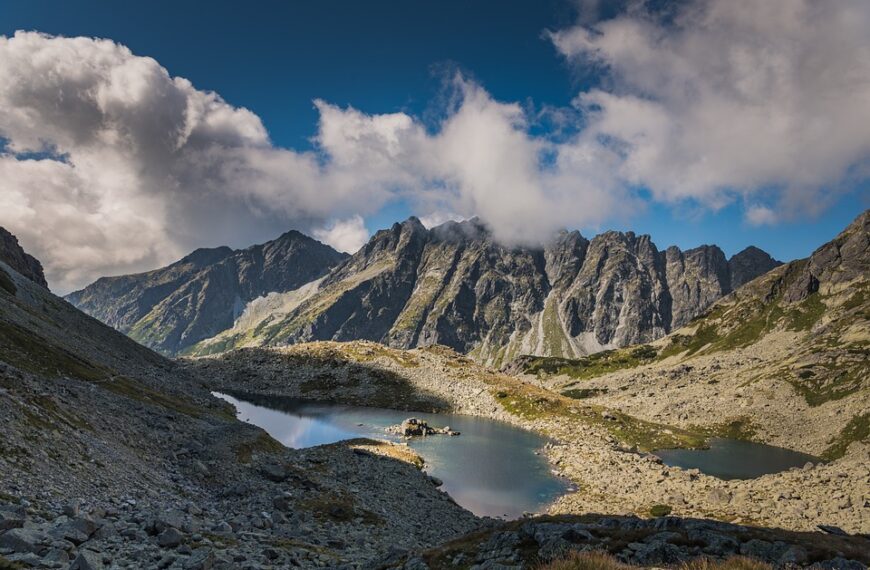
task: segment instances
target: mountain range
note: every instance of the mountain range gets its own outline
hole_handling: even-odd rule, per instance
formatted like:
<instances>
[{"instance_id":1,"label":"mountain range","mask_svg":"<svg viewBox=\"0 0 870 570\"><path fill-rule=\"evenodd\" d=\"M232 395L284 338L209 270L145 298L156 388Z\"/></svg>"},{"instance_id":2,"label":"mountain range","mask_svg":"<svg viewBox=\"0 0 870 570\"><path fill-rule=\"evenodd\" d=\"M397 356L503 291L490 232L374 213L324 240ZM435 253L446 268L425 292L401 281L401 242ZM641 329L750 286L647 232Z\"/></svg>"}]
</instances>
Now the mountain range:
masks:
<instances>
[{"instance_id":1,"label":"mountain range","mask_svg":"<svg viewBox=\"0 0 870 570\"><path fill-rule=\"evenodd\" d=\"M589 240L576 231L560 233L542 247L507 246L494 241L488 228L477 219L447 223L428 230L416 217L378 232L354 256L343 255L295 231L266 244L235 252L227 248L199 250L168 267L139 275L104 278L66 298L75 306L164 354L208 354L242 346L285 344L317 340L373 340L399 349L442 344L489 364L502 364L521 354L572 357L656 339L687 323L724 295L781 263L753 246L728 259L718 246L706 245L684 251L672 246L660 252L649 236L609 231Z\"/></svg>"},{"instance_id":2,"label":"mountain range","mask_svg":"<svg viewBox=\"0 0 870 570\"><path fill-rule=\"evenodd\" d=\"M101 278L84 289L68 295L65 299L78 308L145 345L166 354L173 354L231 327L249 302L270 292L292 290L322 276L348 256L296 231L289 231L272 241L240 250L223 247L197 250L169 266L140 274Z\"/></svg>"}]
</instances>

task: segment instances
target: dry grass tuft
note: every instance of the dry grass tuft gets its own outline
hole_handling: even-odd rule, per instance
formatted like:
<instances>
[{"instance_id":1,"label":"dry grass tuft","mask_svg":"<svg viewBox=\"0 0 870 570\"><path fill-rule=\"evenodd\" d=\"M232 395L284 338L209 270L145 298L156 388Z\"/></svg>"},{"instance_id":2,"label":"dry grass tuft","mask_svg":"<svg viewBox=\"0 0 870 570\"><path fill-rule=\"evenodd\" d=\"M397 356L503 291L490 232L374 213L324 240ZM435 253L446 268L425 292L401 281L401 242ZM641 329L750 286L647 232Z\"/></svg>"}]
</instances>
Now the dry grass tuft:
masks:
<instances>
[{"instance_id":1,"label":"dry grass tuft","mask_svg":"<svg viewBox=\"0 0 870 570\"><path fill-rule=\"evenodd\" d=\"M597 551L587 552L572 551L564 558L552 562L539 568L539 570L630 570L637 567L620 562L607 553ZM714 560L707 558L701 558L679 565L679 570L771 570L772 566L750 558L737 556L721 561Z\"/></svg>"}]
</instances>

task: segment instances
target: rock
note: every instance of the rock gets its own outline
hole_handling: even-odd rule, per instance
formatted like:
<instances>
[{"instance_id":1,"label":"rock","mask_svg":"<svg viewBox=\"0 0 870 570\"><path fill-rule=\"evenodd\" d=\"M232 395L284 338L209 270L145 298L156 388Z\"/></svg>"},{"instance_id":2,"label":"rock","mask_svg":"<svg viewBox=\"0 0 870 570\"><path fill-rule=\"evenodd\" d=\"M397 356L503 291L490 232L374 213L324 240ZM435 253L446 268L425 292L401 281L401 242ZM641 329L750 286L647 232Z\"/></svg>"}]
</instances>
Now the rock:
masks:
<instances>
[{"instance_id":1,"label":"rock","mask_svg":"<svg viewBox=\"0 0 870 570\"><path fill-rule=\"evenodd\" d=\"M808 554L806 549L798 545L790 545L780 556L778 562L782 565L789 565L802 566L808 561Z\"/></svg>"},{"instance_id":2,"label":"rock","mask_svg":"<svg viewBox=\"0 0 870 570\"><path fill-rule=\"evenodd\" d=\"M16 237L0 226L0 260L8 265L15 271L46 289L48 288L41 263L35 258L22 249Z\"/></svg>"},{"instance_id":3,"label":"rock","mask_svg":"<svg viewBox=\"0 0 870 570\"><path fill-rule=\"evenodd\" d=\"M62 511L64 515L70 518L74 518L79 516L80 506L79 501L73 501L68 503L63 507Z\"/></svg>"},{"instance_id":4,"label":"rock","mask_svg":"<svg viewBox=\"0 0 870 570\"><path fill-rule=\"evenodd\" d=\"M428 478L433 485L437 487L441 487L443 485L443 481L440 479L434 476L430 475Z\"/></svg>"},{"instance_id":5,"label":"rock","mask_svg":"<svg viewBox=\"0 0 870 570\"><path fill-rule=\"evenodd\" d=\"M69 563L70 559L69 555L66 550L59 549L57 548L53 548L47 552L43 558L43 561L50 564L54 564L65 565Z\"/></svg>"},{"instance_id":6,"label":"rock","mask_svg":"<svg viewBox=\"0 0 870 570\"><path fill-rule=\"evenodd\" d=\"M165 529L157 538L157 541L160 546L166 548L173 548L179 546L184 539L184 534L172 527Z\"/></svg>"},{"instance_id":7,"label":"rock","mask_svg":"<svg viewBox=\"0 0 870 570\"><path fill-rule=\"evenodd\" d=\"M459 436L460 432L450 430L449 426L441 428L434 428L428 425L427 421L416 418L408 418L397 426L391 426L385 429L389 433L394 433L406 437L414 437L443 434L444 435Z\"/></svg>"},{"instance_id":8,"label":"rock","mask_svg":"<svg viewBox=\"0 0 870 570\"><path fill-rule=\"evenodd\" d=\"M101 554L87 550L82 550L75 559L69 570L102 570L105 568Z\"/></svg>"},{"instance_id":9,"label":"rock","mask_svg":"<svg viewBox=\"0 0 870 570\"><path fill-rule=\"evenodd\" d=\"M771 555L774 548L774 545L766 541L758 539L752 539L740 545L740 553L744 555L763 560L767 560L771 558Z\"/></svg>"},{"instance_id":10,"label":"rock","mask_svg":"<svg viewBox=\"0 0 870 570\"><path fill-rule=\"evenodd\" d=\"M52 536L66 540L78 545L90 539L97 529L96 523L88 517L79 517L68 521L55 528L51 531Z\"/></svg>"},{"instance_id":11,"label":"rock","mask_svg":"<svg viewBox=\"0 0 870 570\"><path fill-rule=\"evenodd\" d=\"M731 494L723 489L717 487L710 490L708 494L708 498L711 502L722 505L730 503L731 499Z\"/></svg>"},{"instance_id":12,"label":"rock","mask_svg":"<svg viewBox=\"0 0 870 570\"><path fill-rule=\"evenodd\" d=\"M24 516L14 512L0 511L0 533L10 529L23 527L24 522Z\"/></svg>"},{"instance_id":13,"label":"rock","mask_svg":"<svg viewBox=\"0 0 870 570\"><path fill-rule=\"evenodd\" d=\"M37 555L31 552L26 553L18 553L9 555L5 560L17 565L13 568L19 568L23 566L30 567L44 567L44 560Z\"/></svg>"},{"instance_id":14,"label":"rock","mask_svg":"<svg viewBox=\"0 0 870 570\"><path fill-rule=\"evenodd\" d=\"M43 533L35 529L13 528L0 535L0 548L7 548L12 550L13 552L22 553L28 552L37 553L42 549L42 545L48 543L48 537Z\"/></svg>"},{"instance_id":15,"label":"rock","mask_svg":"<svg viewBox=\"0 0 870 570\"><path fill-rule=\"evenodd\" d=\"M844 530L834 525L829 525L821 524L816 527L823 532L828 534L840 536L850 536Z\"/></svg>"},{"instance_id":16,"label":"rock","mask_svg":"<svg viewBox=\"0 0 870 570\"><path fill-rule=\"evenodd\" d=\"M185 570L210 570L215 565L216 557L212 549L205 547L195 549L190 557L184 565Z\"/></svg>"},{"instance_id":17,"label":"rock","mask_svg":"<svg viewBox=\"0 0 870 570\"><path fill-rule=\"evenodd\" d=\"M260 467L260 472L263 477L274 482L282 482L288 479L290 474L286 466L282 464L272 463L267 463Z\"/></svg>"}]
</instances>

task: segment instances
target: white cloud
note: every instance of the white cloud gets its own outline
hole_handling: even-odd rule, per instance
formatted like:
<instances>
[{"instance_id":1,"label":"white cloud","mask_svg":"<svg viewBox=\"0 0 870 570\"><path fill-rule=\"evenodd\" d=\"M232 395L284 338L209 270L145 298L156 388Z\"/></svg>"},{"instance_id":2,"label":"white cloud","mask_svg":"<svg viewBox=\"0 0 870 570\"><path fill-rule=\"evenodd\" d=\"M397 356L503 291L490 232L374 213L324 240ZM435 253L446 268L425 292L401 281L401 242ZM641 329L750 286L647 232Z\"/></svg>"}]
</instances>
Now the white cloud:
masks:
<instances>
[{"instance_id":1,"label":"white cloud","mask_svg":"<svg viewBox=\"0 0 870 570\"><path fill-rule=\"evenodd\" d=\"M429 214L421 216L419 218L422 224L428 229L430 229L443 224L449 221L460 222L470 218L452 212L436 211Z\"/></svg>"},{"instance_id":2,"label":"white cloud","mask_svg":"<svg viewBox=\"0 0 870 570\"><path fill-rule=\"evenodd\" d=\"M870 157L870 4L865 0L696 0L686 3L665 18L647 10L643 1L621 16L591 26L580 25L551 35L558 50L581 65L598 65L604 75L602 86L580 94L575 103L588 114L587 135L595 135L625 156L619 171L630 182L650 187L656 199L673 202L690 198L714 209L741 195L749 199L773 198L782 217L812 213L825 207ZM763 210L747 209L756 216Z\"/></svg>"},{"instance_id":3,"label":"white cloud","mask_svg":"<svg viewBox=\"0 0 870 570\"><path fill-rule=\"evenodd\" d=\"M325 226L321 228L315 228L312 232L314 237L320 241L327 244L340 251L352 254L359 250L369 239L369 233L364 224L363 217L356 215L344 220L334 220L330 222Z\"/></svg>"},{"instance_id":4,"label":"white cloud","mask_svg":"<svg viewBox=\"0 0 870 570\"><path fill-rule=\"evenodd\" d=\"M552 34L557 49L580 65L599 65L603 76L598 86L578 94L575 111L552 110L562 123L558 138L532 134L531 118L520 104L498 101L478 85L458 75L452 79L453 98L439 125L426 125L406 113L369 114L316 99L320 117L313 151L299 152L274 146L258 116L170 74L152 58L135 56L125 46L106 40L55 37L21 32L0 39L0 138L0 224L19 236L24 246L45 263L50 284L63 293L100 276L147 269L172 261L196 247L223 244L241 246L272 238L292 226L352 252L366 236L363 220L392 200L403 199L432 223L439 212L459 219L479 215L503 242L537 242L559 227L595 227L615 217L628 217L643 205L634 188L649 187L654 200L713 209L743 199L750 223L768 223L826 208L850 177L866 177L870 171L870 5L864 0L832 0L823 4L806 0L693 0L666 20L636 4L621 16L593 24L597 2L588 2L577 26Z\"/></svg>"},{"instance_id":5,"label":"white cloud","mask_svg":"<svg viewBox=\"0 0 870 570\"><path fill-rule=\"evenodd\" d=\"M748 208L745 215L747 221L751 224L756 226L767 225L772 225L778 221L778 217L774 211L768 207L755 205Z\"/></svg>"}]
</instances>

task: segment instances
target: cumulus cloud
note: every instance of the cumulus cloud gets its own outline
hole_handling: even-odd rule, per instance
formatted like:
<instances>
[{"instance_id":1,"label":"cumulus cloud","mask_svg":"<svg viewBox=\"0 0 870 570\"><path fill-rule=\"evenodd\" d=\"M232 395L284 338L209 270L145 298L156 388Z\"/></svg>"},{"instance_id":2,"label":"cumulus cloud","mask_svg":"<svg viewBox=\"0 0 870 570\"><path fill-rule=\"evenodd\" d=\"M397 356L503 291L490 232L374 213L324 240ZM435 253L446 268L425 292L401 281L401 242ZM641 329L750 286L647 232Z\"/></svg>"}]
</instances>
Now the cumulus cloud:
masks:
<instances>
[{"instance_id":1,"label":"cumulus cloud","mask_svg":"<svg viewBox=\"0 0 870 570\"><path fill-rule=\"evenodd\" d=\"M50 284L63 293L101 276L148 269L172 261L196 247L223 244L240 246L266 240L292 226L350 252L367 237L363 219L391 201L403 200L432 225L439 219L481 217L504 243L539 243L560 227L592 227L641 209L648 188L653 200L712 210L741 199L750 223L765 224L823 209L850 180L870 173L870 4L863 0L764 0L689 0L663 16L637 2L615 19L595 20L597 2L588 2L576 26L550 34L556 47L568 59L601 75L596 86L578 94L573 109L551 110L561 123L556 137L540 134L525 106L500 100L458 73L450 81L452 95L438 125L427 124L406 113L369 114L321 100L313 101L320 116L312 151L278 148L257 116L168 73L155 59L133 55L127 47L108 40L58 37L22 32L0 39L0 221L45 263Z\"/></svg>"},{"instance_id":2,"label":"cumulus cloud","mask_svg":"<svg viewBox=\"0 0 870 570\"><path fill-rule=\"evenodd\" d=\"M627 181L648 187L656 199L672 202L689 199L715 209L739 196L770 201L784 217L813 212L825 207L849 181L870 158L870 4L864 0L763 0L693 0L661 15L640 2L618 17L593 24L583 24L551 34L557 50L580 65L597 67L604 76L600 86L579 94L575 104L587 114L587 132L623 155L619 172ZM770 208L747 208L750 219L770 223Z\"/></svg>"},{"instance_id":3,"label":"cumulus cloud","mask_svg":"<svg viewBox=\"0 0 870 570\"><path fill-rule=\"evenodd\" d=\"M50 283L62 293L102 275L149 269L179 257L194 247L221 244L242 245L270 238L291 226L318 234L350 251L363 239L361 219L391 200L403 198L424 213L451 211L464 218L477 213L493 225L499 238L515 241L539 241L556 226L600 220L614 203L619 189L606 172L609 151L591 143L561 147L528 134L526 118L520 105L495 101L485 90L457 75L452 82L456 104L433 133L411 115L400 113L370 115L317 100L320 119L313 152L299 152L274 146L259 118L248 110L231 106L214 93L198 90L188 80L172 76L153 59L134 55L126 47L108 40L56 37L20 31L10 38L0 36L0 135L6 143L0 155L0 223L19 235L23 243L44 261Z\"/></svg>"},{"instance_id":4,"label":"cumulus cloud","mask_svg":"<svg viewBox=\"0 0 870 570\"><path fill-rule=\"evenodd\" d=\"M359 250L368 240L370 236L368 231L361 216L356 215L344 220L333 220L323 227L314 229L312 233L314 237L322 242L327 244L340 251L352 254Z\"/></svg>"}]
</instances>

